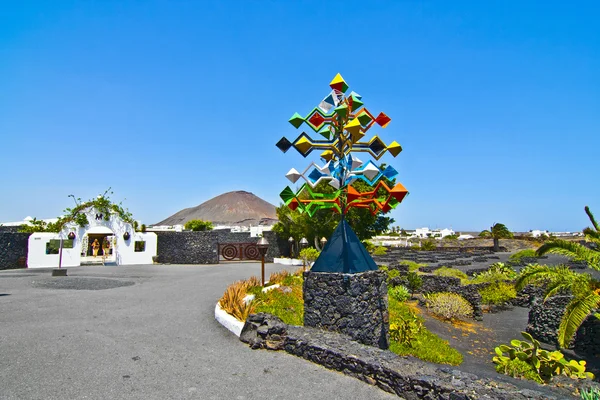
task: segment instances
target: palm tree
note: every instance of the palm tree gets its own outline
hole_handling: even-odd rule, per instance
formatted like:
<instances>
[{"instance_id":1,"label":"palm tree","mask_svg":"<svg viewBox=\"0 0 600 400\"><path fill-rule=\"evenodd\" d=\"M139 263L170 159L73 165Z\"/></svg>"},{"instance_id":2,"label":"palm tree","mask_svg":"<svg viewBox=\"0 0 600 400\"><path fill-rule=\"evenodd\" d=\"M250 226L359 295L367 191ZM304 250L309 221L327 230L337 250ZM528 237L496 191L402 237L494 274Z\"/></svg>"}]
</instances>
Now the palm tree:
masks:
<instances>
[{"instance_id":1,"label":"palm tree","mask_svg":"<svg viewBox=\"0 0 600 400\"><path fill-rule=\"evenodd\" d=\"M564 266L530 265L521 272L515 284L517 292L521 290L528 284L547 284L545 292L545 300L554 295L562 292L569 291L573 294L573 298L567 306L559 326L557 339L560 347L567 348L580 326L596 309L600 308L600 281L594 279L588 274L577 273Z\"/></svg>"},{"instance_id":2,"label":"palm tree","mask_svg":"<svg viewBox=\"0 0 600 400\"><path fill-rule=\"evenodd\" d=\"M479 235L480 237L491 238L493 239L494 251L497 252L499 251L499 239L506 239L513 238L513 235L504 224L498 223L494 223L490 229L491 230L486 230L482 231Z\"/></svg>"},{"instance_id":3,"label":"palm tree","mask_svg":"<svg viewBox=\"0 0 600 400\"><path fill-rule=\"evenodd\" d=\"M585 211L591 222L593 228L588 227L583 230L588 246L583 245L579 243L558 239L551 240L540 247L537 251L537 255L543 255L547 253L552 253L564 255L573 259L586 261L589 267L600 271L600 227L596 221L588 206L586 206Z\"/></svg>"}]
</instances>

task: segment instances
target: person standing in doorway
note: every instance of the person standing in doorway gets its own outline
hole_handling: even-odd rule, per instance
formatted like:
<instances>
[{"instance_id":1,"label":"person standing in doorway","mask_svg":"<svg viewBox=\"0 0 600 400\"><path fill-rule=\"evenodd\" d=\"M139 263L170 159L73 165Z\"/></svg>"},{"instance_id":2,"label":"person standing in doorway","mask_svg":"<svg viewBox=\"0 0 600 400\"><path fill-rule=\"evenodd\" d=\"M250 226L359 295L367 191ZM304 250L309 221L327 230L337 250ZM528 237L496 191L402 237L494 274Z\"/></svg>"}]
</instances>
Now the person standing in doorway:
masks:
<instances>
[{"instance_id":1,"label":"person standing in doorway","mask_svg":"<svg viewBox=\"0 0 600 400\"><path fill-rule=\"evenodd\" d=\"M106 236L103 240L103 257L105 258L109 256L110 250L110 242Z\"/></svg>"},{"instance_id":2,"label":"person standing in doorway","mask_svg":"<svg viewBox=\"0 0 600 400\"><path fill-rule=\"evenodd\" d=\"M100 249L100 244L98 240L99 239L94 239L94 241L91 246L92 247L93 257L97 257L99 249Z\"/></svg>"}]
</instances>

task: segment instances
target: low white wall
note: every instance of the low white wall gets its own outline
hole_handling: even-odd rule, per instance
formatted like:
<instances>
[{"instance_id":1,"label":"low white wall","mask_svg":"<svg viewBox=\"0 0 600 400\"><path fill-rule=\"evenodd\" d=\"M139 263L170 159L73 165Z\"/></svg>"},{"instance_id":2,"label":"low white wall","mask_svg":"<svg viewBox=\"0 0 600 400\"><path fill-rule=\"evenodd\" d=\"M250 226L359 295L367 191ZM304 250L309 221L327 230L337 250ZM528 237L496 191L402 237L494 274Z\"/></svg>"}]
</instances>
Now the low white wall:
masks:
<instances>
[{"instance_id":1,"label":"low white wall","mask_svg":"<svg viewBox=\"0 0 600 400\"><path fill-rule=\"evenodd\" d=\"M302 266L303 265L303 261L298 259L282 258L274 258L274 263L276 263L284 265L298 266Z\"/></svg>"},{"instance_id":2,"label":"low white wall","mask_svg":"<svg viewBox=\"0 0 600 400\"><path fill-rule=\"evenodd\" d=\"M152 232L141 233L137 232L131 234L130 240L125 241L121 235L117 237L117 264L122 265L151 264L153 263L152 257L157 255L157 235ZM145 241L145 250L142 252L135 252L135 241Z\"/></svg>"},{"instance_id":3,"label":"low white wall","mask_svg":"<svg viewBox=\"0 0 600 400\"><path fill-rule=\"evenodd\" d=\"M29 237L28 248L28 257L27 262L28 268L45 268L52 267L57 268L59 265L59 254L46 254L46 245L53 239L60 240L60 237L58 233L34 233ZM76 237L73 248L63 248L62 253L62 267L72 267L80 265L81 242Z\"/></svg>"}]
</instances>

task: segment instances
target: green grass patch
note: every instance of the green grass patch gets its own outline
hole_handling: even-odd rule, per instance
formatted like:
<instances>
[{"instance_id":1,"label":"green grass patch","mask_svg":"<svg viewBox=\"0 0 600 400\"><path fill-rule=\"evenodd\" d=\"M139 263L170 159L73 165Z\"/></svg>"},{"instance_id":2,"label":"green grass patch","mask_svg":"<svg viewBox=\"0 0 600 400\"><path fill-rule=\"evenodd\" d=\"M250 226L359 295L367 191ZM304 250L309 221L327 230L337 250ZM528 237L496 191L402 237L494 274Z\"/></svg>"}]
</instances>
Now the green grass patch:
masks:
<instances>
[{"instance_id":1,"label":"green grass patch","mask_svg":"<svg viewBox=\"0 0 600 400\"><path fill-rule=\"evenodd\" d=\"M302 287L302 277L297 277L293 278L291 277L288 279L284 279L283 283L285 287L291 288L291 292L286 293L280 288L273 289L265 293L261 292L257 293L254 302L256 306L255 312L265 312L277 316L285 323L290 325L303 326L304 309Z\"/></svg>"},{"instance_id":2,"label":"green grass patch","mask_svg":"<svg viewBox=\"0 0 600 400\"><path fill-rule=\"evenodd\" d=\"M514 284L502 281L498 281L491 284L484 288L479 290L482 299L482 303L488 305L500 305L505 303L517 297L517 295Z\"/></svg>"},{"instance_id":3,"label":"green grass patch","mask_svg":"<svg viewBox=\"0 0 600 400\"><path fill-rule=\"evenodd\" d=\"M407 265L409 269L409 272L413 272L418 270L421 267L427 266L427 264L422 263L418 263L414 261L410 260L401 260L397 262L401 265Z\"/></svg>"},{"instance_id":4,"label":"green grass patch","mask_svg":"<svg viewBox=\"0 0 600 400\"><path fill-rule=\"evenodd\" d=\"M449 343L423 327L414 341L411 346L393 341L390 342L390 350L399 355L410 355L426 361L443 364L460 365L463 360L463 356L455 349L450 346ZM390 297L389 304L390 324L397 323L401 318L408 319L417 312L406 303L401 303ZM422 317L417 315L418 318L422 321Z\"/></svg>"},{"instance_id":5,"label":"green grass patch","mask_svg":"<svg viewBox=\"0 0 600 400\"><path fill-rule=\"evenodd\" d=\"M528 258L537 258L536 250L532 249L525 249L517 252L513 254L509 257L509 261L516 263L517 263L521 262L521 258L525 257Z\"/></svg>"},{"instance_id":6,"label":"green grass patch","mask_svg":"<svg viewBox=\"0 0 600 400\"><path fill-rule=\"evenodd\" d=\"M468 276L464 272L454 268L443 266L441 268L437 269L432 273L437 276L452 277L458 278L462 281L466 281L468 280Z\"/></svg>"}]
</instances>

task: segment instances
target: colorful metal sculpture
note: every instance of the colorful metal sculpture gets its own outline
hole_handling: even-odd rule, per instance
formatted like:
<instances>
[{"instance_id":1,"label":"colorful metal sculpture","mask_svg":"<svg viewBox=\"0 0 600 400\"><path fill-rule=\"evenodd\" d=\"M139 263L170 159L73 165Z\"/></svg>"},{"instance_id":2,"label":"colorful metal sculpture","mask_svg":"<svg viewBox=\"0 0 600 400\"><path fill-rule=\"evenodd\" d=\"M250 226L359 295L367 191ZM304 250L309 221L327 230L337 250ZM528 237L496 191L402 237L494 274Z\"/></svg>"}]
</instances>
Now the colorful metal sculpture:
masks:
<instances>
[{"instance_id":1,"label":"colorful metal sculpture","mask_svg":"<svg viewBox=\"0 0 600 400\"><path fill-rule=\"evenodd\" d=\"M297 129L306 123L313 131L326 138L317 140L311 138L307 133L303 132L291 143L285 136L275 145L285 153L292 147L306 158L314 150L322 151L320 155L325 162L322 167L313 162L301 173L293 167L285 176L294 184L301 178L306 182L295 192L288 186L279 195L290 209L308 213L312 217L317 210L327 209L344 214L352 207L368 208L374 216L380 212L385 213L396 207L408 193L405 187L398 182L392 189L385 184L384 177L390 180L394 179L398 173L393 167L389 166L382 170L371 161L365 163L352 154L358 152L366 152L378 161L387 151L395 157L402 151L402 147L395 141L387 145L376 135L367 141L361 141L369 129L376 124L383 128L387 127L391 120L383 111L375 117L364 105L361 96L354 92L345 94L349 87L339 72L330 83L332 90L305 118L296 112L288 121ZM326 181L337 190L331 194L316 193L313 188L322 181ZM359 193L351 184L359 179L375 187L374 191Z\"/></svg>"}]
</instances>

